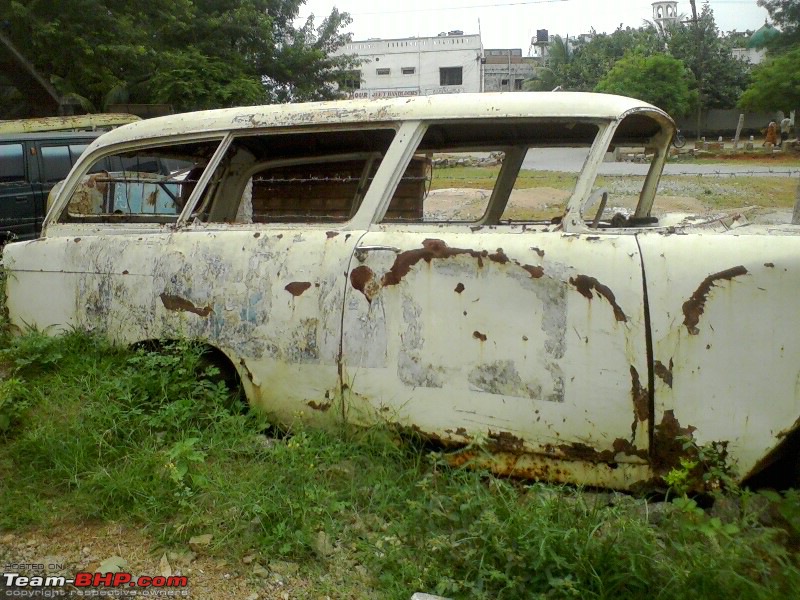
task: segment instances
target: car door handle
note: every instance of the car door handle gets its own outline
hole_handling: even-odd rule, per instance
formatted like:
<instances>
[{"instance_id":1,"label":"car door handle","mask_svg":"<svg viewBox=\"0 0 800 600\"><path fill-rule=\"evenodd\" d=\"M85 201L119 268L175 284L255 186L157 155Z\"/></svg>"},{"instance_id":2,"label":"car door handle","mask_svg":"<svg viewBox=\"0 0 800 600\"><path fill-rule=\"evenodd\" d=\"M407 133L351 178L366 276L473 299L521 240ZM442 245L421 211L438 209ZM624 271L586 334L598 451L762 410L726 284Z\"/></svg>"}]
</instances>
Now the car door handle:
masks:
<instances>
[{"instance_id":1,"label":"car door handle","mask_svg":"<svg viewBox=\"0 0 800 600\"><path fill-rule=\"evenodd\" d=\"M367 245L365 246L360 246L355 249L355 257L360 262L365 262L368 252L379 251L383 251L392 252L396 254L400 254L401 249L397 247L385 245Z\"/></svg>"}]
</instances>

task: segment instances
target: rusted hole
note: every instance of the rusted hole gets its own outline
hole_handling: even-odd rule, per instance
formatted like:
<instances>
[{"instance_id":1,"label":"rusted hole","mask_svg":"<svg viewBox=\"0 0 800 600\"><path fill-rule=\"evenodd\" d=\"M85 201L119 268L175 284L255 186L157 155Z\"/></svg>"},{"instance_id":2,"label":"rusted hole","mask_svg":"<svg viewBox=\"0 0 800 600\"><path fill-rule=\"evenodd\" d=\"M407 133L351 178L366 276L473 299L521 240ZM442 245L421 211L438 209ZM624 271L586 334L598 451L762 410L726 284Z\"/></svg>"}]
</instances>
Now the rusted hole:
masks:
<instances>
[{"instance_id":1,"label":"rusted hole","mask_svg":"<svg viewBox=\"0 0 800 600\"><path fill-rule=\"evenodd\" d=\"M259 238L261 234L260 232L255 232L253 235L254 238Z\"/></svg>"},{"instance_id":2,"label":"rusted hole","mask_svg":"<svg viewBox=\"0 0 800 600\"><path fill-rule=\"evenodd\" d=\"M74 242L77 243L78 243L82 240L81 239L80 237L76 237L75 239L74 237Z\"/></svg>"},{"instance_id":3,"label":"rusted hole","mask_svg":"<svg viewBox=\"0 0 800 600\"><path fill-rule=\"evenodd\" d=\"M487 341L487 336L484 334L478 331L474 331L473 334L473 338L478 339L483 342Z\"/></svg>"},{"instance_id":4,"label":"rusted hole","mask_svg":"<svg viewBox=\"0 0 800 600\"><path fill-rule=\"evenodd\" d=\"M454 290L455 292L460 294L461 293L464 291L465 287L463 284L464 283L458 283Z\"/></svg>"},{"instance_id":5,"label":"rusted hole","mask_svg":"<svg viewBox=\"0 0 800 600\"><path fill-rule=\"evenodd\" d=\"M529 338L528 337L523 335L522 338L523 341L528 341Z\"/></svg>"},{"instance_id":6,"label":"rusted hole","mask_svg":"<svg viewBox=\"0 0 800 600\"><path fill-rule=\"evenodd\" d=\"M333 231L327 231L326 233L326 237L329 239L333 238L339 235L339 232Z\"/></svg>"},{"instance_id":7,"label":"rusted hole","mask_svg":"<svg viewBox=\"0 0 800 600\"><path fill-rule=\"evenodd\" d=\"M202 307L197 307L190 301L179 296L164 293L160 293L160 298L164 306L167 310L181 312L189 312L197 315L201 317L206 317L212 312L212 308L210 306Z\"/></svg>"},{"instance_id":8,"label":"rusted hole","mask_svg":"<svg viewBox=\"0 0 800 600\"><path fill-rule=\"evenodd\" d=\"M768 263L764 263L764 266L770 268L774 268L774 263L770 262L766 262Z\"/></svg>"},{"instance_id":9,"label":"rusted hole","mask_svg":"<svg viewBox=\"0 0 800 600\"><path fill-rule=\"evenodd\" d=\"M303 294L306 290L310 288L312 284L309 282L291 282L285 286L285 290L292 294L293 296L297 297Z\"/></svg>"},{"instance_id":10,"label":"rusted hole","mask_svg":"<svg viewBox=\"0 0 800 600\"><path fill-rule=\"evenodd\" d=\"M129 271L127 270L123 270L122 273L124 275L128 275L129 273Z\"/></svg>"},{"instance_id":11,"label":"rusted hole","mask_svg":"<svg viewBox=\"0 0 800 600\"><path fill-rule=\"evenodd\" d=\"M593 297L592 289L599 295L605 298L612 307L616 321L627 322L627 318L621 307L617 304L614 293L605 285L599 282L596 278L585 275L579 275L573 278L570 276L569 283L573 285L581 295L592 301Z\"/></svg>"},{"instance_id":12,"label":"rusted hole","mask_svg":"<svg viewBox=\"0 0 800 600\"><path fill-rule=\"evenodd\" d=\"M530 249L535 252L541 257L544 257L545 253L545 251L536 247L531 247Z\"/></svg>"},{"instance_id":13,"label":"rusted hole","mask_svg":"<svg viewBox=\"0 0 800 600\"><path fill-rule=\"evenodd\" d=\"M712 287L714 287L716 281L725 280L730 280L735 277L749 273L745 267L740 265L717 273L712 274L705 278L697 289L687 301L683 303L682 308L685 317L684 324L691 335L697 335L700 330L696 327L699 322L701 316L704 312L707 297Z\"/></svg>"},{"instance_id":14,"label":"rusted hole","mask_svg":"<svg viewBox=\"0 0 800 600\"><path fill-rule=\"evenodd\" d=\"M666 367L664 364L657 360L654 363L654 372L668 387L672 388L673 380L673 376L672 372L673 368L673 361L671 358L669 362L669 367ZM708 345L707 349L711 347Z\"/></svg>"}]
</instances>

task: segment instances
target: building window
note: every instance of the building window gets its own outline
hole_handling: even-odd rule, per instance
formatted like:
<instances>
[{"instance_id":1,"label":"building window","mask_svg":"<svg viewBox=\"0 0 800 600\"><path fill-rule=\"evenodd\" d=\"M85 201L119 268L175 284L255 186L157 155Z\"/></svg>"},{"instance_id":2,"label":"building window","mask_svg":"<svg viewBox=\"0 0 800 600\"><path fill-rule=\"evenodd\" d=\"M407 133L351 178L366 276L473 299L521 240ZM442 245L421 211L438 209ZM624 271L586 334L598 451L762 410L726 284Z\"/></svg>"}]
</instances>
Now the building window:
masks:
<instances>
[{"instance_id":1,"label":"building window","mask_svg":"<svg viewBox=\"0 0 800 600\"><path fill-rule=\"evenodd\" d=\"M343 90L351 91L355 90L360 89L361 85L361 70L353 70L347 72L344 76L342 80L341 86Z\"/></svg>"},{"instance_id":2,"label":"building window","mask_svg":"<svg viewBox=\"0 0 800 600\"><path fill-rule=\"evenodd\" d=\"M403 75L414 75L416 70L415 67L402 67L401 71Z\"/></svg>"},{"instance_id":3,"label":"building window","mask_svg":"<svg viewBox=\"0 0 800 600\"><path fill-rule=\"evenodd\" d=\"M440 86L457 85L462 85L463 80L462 73L462 67L444 67L440 69Z\"/></svg>"},{"instance_id":4,"label":"building window","mask_svg":"<svg viewBox=\"0 0 800 600\"><path fill-rule=\"evenodd\" d=\"M380 68L376 69L376 74L380 76L390 75L390 68Z\"/></svg>"},{"instance_id":5,"label":"building window","mask_svg":"<svg viewBox=\"0 0 800 600\"><path fill-rule=\"evenodd\" d=\"M523 89L523 85L524 79L515 79L515 83L514 88L515 90L519 91Z\"/></svg>"},{"instance_id":6,"label":"building window","mask_svg":"<svg viewBox=\"0 0 800 600\"><path fill-rule=\"evenodd\" d=\"M508 87L509 83L509 80L507 79L502 79L501 82L501 86L504 88Z\"/></svg>"}]
</instances>

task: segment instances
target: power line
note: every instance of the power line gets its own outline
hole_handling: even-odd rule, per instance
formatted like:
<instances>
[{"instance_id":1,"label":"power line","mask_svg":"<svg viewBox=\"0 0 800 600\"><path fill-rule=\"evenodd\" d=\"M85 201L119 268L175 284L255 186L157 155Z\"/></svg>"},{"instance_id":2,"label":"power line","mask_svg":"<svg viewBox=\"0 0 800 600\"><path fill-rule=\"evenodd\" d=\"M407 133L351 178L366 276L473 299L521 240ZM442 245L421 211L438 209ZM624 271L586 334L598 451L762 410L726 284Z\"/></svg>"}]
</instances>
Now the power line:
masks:
<instances>
[{"instance_id":1,"label":"power line","mask_svg":"<svg viewBox=\"0 0 800 600\"><path fill-rule=\"evenodd\" d=\"M351 16L383 15L390 14L395 14L425 12L447 11L462 10L480 8L491 8L513 6L520 6L540 4L562 3L570 0L521 0L516 2L505 2L481 4L462 6L436 7L396 10L388 10L365 12L350 12Z\"/></svg>"}]
</instances>

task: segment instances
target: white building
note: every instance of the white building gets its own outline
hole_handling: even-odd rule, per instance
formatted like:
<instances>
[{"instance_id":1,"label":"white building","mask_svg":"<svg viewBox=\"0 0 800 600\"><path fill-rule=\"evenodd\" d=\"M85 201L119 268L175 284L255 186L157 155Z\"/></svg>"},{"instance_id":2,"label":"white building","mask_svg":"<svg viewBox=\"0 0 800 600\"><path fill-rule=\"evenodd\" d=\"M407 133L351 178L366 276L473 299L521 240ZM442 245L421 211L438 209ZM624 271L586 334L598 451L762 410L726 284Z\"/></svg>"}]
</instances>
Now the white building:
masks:
<instances>
[{"instance_id":1,"label":"white building","mask_svg":"<svg viewBox=\"0 0 800 600\"><path fill-rule=\"evenodd\" d=\"M464 35L462 31L452 31L433 37L390 39L373 39L348 43L334 54L356 55L363 60L359 70L354 71L346 85L354 98L428 95L444 93L482 92L482 74L481 63L483 52L480 35Z\"/></svg>"}]
</instances>

